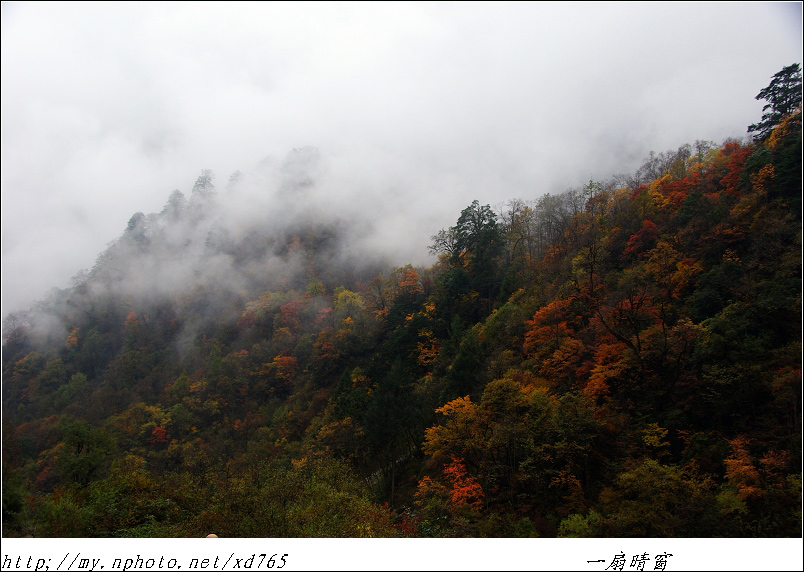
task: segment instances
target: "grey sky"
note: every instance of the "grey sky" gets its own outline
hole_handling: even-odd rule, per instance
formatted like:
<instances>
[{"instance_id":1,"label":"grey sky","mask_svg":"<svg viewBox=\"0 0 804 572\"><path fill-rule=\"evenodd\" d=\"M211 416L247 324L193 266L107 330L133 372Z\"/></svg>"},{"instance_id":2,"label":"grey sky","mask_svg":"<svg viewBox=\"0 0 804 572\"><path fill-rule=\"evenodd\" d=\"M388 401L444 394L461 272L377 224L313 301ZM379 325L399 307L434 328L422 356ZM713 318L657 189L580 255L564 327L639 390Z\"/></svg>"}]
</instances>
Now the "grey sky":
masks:
<instances>
[{"instance_id":1,"label":"grey sky","mask_svg":"<svg viewBox=\"0 0 804 572\"><path fill-rule=\"evenodd\" d=\"M329 198L377 219L378 238L399 252L399 263L427 263L428 236L453 223L473 198L492 206L516 197L530 199L635 169L650 150L662 151L701 139L716 141L745 135L746 126L759 120L763 103L753 98L783 66L802 61L801 3L435 3L38 3L2 3L2 313L25 308L91 265L108 243L118 237L134 212L159 212L174 188L188 194L201 169L213 169L219 189L236 169L248 173L267 155L281 160L293 147L316 146L326 161Z\"/></svg>"}]
</instances>

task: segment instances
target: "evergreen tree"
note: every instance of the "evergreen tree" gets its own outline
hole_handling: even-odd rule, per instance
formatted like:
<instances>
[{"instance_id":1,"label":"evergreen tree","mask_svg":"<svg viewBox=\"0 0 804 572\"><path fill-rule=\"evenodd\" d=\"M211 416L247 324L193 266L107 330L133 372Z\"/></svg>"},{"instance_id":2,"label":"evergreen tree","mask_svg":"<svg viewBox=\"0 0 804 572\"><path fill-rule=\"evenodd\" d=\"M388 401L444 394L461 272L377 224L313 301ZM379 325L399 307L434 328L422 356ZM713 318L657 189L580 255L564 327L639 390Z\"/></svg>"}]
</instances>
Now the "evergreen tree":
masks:
<instances>
[{"instance_id":1,"label":"evergreen tree","mask_svg":"<svg viewBox=\"0 0 804 572\"><path fill-rule=\"evenodd\" d=\"M800 65L796 63L782 69L774 75L770 84L759 92L755 99L769 102L763 107L763 114L762 119L759 123L750 125L747 130L750 134L756 132L755 140L762 141L768 137L774 127L780 123L783 118L791 113L801 106L802 98L802 83Z\"/></svg>"}]
</instances>

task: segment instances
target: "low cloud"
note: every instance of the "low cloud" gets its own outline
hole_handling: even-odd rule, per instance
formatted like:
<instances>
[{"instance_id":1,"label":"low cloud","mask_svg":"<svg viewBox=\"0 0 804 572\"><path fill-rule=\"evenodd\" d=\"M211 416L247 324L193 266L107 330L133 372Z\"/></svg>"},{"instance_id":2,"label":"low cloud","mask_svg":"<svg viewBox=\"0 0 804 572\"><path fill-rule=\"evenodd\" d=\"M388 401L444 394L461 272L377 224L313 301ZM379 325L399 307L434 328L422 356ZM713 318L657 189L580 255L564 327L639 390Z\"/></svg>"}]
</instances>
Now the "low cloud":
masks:
<instances>
[{"instance_id":1,"label":"low cloud","mask_svg":"<svg viewBox=\"0 0 804 572\"><path fill-rule=\"evenodd\" d=\"M350 234L348 252L357 259L365 248L403 263L426 264L429 236L452 223L472 200L494 205L516 197L530 199L635 169L650 150L661 151L700 139L721 140L745 135L745 127L760 118L762 104L753 98L781 67L801 60L800 4L417 4L326 4L238 3L77 5L11 2L2 5L2 312L24 309L55 287L65 287L79 270L92 268L98 255L122 233L134 212L159 213L174 188L188 196L201 169L213 169L224 215L244 222L309 213L340 220ZM283 164L290 149L319 148L315 189L282 198ZM189 259L173 266L168 284L191 278ZM239 169L246 179L239 191L227 194L226 182ZM231 262L213 257L206 260L212 276ZM142 267L140 276L153 275L155 269Z\"/></svg>"}]
</instances>

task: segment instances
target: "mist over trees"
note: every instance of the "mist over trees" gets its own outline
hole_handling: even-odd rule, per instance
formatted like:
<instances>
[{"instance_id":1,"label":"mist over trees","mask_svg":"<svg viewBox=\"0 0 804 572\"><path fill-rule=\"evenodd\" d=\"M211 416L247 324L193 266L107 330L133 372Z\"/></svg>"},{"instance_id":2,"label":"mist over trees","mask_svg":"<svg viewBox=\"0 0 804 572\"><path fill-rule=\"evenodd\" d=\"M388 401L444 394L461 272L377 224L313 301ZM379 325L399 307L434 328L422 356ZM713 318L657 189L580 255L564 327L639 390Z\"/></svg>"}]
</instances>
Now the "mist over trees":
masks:
<instances>
[{"instance_id":1,"label":"mist over trees","mask_svg":"<svg viewBox=\"0 0 804 572\"><path fill-rule=\"evenodd\" d=\"M3 536L80 537L228 536L233 537L632 537L797 537L801 528L801 110L768 86L769 114L752 141L697 142L648 156L636 172L533 198L514 198L498 206L471 199L448 228L432 229L430 266L398 263L376 244L373 232L385 221L361 219L359 210L321 192L327 158L315 148L293 149L282 162L265 161L252 173L235 173L223 185L211 170L202 170L188 196L174 189L158 213L136 213L90 269L28 311L12 313L3 322ZM774 82L795 82L797 65L774 75Z\"/></svg>"}]
</instances>

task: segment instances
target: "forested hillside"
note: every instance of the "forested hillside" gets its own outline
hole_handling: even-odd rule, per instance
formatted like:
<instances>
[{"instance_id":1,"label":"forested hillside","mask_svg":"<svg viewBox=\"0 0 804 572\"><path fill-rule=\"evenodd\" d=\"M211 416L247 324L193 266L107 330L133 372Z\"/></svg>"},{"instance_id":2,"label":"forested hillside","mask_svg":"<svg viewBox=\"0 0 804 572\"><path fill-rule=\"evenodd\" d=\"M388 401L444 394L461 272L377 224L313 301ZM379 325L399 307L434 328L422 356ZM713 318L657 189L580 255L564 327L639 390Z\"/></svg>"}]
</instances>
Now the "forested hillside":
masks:
<instances>
[{"instance_id":1,"label":"forested hillside","mask_svg":"<svg viewBox=\"0 0 804 572\"><path fill-rule=\"evenodd\" d=\"M362 222L332 218L305 202L306 191L316 183L316 150L294 150L274 176L251 175L250 182L277 196L277 211L252 211L237 192L249 177L237 174L219 191L209 170L200 174L189 199L175 190L160 213L137 213L91 269L35 307L7 318L3 334L3 536L12 536L372 536L572 536L781 537L801 535L801 132L801 107L768 119L754 142L697 143L650 156L636 174L494 206L471 200L451 227L432 232L432 267L393 266L354 247ZM235 219L225 202L250 215Z\"/></svg>"}]
</instances>

